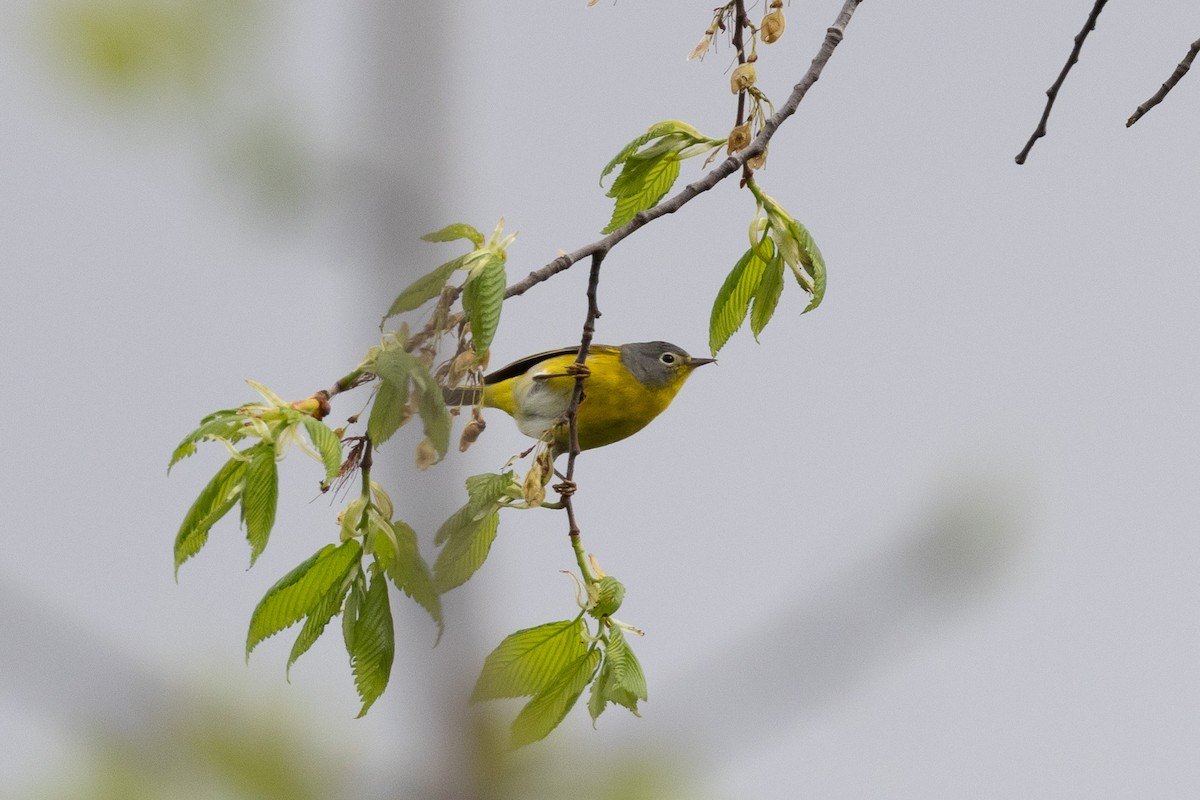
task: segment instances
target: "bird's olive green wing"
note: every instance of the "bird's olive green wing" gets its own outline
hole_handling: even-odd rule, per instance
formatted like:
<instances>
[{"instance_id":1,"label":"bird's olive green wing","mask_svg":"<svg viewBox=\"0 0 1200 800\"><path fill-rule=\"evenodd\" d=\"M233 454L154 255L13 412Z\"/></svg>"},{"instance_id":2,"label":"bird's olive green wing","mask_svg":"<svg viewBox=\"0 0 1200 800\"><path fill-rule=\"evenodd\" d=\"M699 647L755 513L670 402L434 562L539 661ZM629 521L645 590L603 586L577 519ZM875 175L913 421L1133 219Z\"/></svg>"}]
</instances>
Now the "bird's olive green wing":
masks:
<instances>
[{"instance_id":1,"label":"bird's olive green wing","mask_svg":"<svg viewBox=\"0 0 1200 800\"><path fill-rule=\"evenodd\" d=\"M484 385L494 385L523 374L537 364L548 359L563 356L578 354L579 346L574 346L552 350L530 355L490 373L484 379ZM616 348L606 345L592 345L588 352L615 351Z\"/></svg>"}]
</instances>

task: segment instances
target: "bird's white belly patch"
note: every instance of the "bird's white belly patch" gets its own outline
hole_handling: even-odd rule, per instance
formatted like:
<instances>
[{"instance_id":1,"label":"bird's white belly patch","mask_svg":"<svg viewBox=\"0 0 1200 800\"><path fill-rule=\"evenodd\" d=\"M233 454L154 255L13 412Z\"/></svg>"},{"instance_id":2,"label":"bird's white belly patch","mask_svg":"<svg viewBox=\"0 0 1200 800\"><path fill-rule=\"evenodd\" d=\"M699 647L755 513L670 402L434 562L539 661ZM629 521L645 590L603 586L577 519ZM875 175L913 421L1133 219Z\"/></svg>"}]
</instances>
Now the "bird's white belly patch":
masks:
<instances>
[{"instance_id":1,"label":"bird's white belly patch","mask_svg":"<svg viewBox=\"0 0 1200 800\"><path fill-rule=\"evenodd\" d=\"M518 421L518 427L524 435L534 438L538 438L558 422L568 407L571 393L563 393L546 380L532 380L514 392L515 405L521 412L521 417Z\"/></svg>"}]
</instances>

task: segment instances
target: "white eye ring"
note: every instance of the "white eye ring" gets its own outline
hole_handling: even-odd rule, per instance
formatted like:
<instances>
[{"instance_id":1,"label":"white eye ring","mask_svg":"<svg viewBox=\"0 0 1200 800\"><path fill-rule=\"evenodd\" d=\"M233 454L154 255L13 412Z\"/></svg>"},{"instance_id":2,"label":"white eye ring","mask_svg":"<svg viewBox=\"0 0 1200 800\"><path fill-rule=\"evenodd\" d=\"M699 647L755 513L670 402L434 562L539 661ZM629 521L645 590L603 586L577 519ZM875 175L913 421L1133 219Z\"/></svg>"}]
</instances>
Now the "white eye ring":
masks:
<instances>
[{"instance_id":1,"label":"white eye ring","mask_svg":"<svg viewBox=\"0 0 1200 800\"><path fill-rule=\"evenodd\" d=\"M660 357L660 361L665 364L671 364L675 363L676 359L675 354L671 353L663 353Z\"/></svg>"}]
</instances>

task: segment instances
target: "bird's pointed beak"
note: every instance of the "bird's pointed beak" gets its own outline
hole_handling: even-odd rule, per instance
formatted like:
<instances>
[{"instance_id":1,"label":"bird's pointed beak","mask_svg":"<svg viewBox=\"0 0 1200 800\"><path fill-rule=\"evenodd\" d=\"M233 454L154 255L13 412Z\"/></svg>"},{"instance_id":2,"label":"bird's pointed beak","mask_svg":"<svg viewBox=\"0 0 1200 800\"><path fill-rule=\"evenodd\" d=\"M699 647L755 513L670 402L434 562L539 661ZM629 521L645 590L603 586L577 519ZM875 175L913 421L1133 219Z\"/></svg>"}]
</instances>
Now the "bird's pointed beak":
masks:
<instances>
[{"instance_id":1,"label":"bird's pointed beak","mask_svg":"<svg viewBox=\"0 0 1200 800\"><path fill-rule=\"evenodd\" d=\"M691 370L700 366L712 363L716 363L716 358L699 358L689 357L688 365Z\"/></svg>"}]
</instances>

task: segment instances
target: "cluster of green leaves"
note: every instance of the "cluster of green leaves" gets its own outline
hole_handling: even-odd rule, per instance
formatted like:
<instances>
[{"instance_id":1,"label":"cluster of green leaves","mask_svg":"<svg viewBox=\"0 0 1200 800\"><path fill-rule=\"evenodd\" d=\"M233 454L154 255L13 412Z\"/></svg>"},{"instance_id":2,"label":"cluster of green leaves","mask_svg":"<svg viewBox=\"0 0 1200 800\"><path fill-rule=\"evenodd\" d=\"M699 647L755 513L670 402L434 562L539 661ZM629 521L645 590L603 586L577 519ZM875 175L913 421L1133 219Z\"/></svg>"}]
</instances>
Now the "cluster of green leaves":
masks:
<instances>
[{"instance_id":1,"label":"cluster of green leaves","mask_svg":"<svg viewBox=\"0 0 1200 800\"><path fill-rule=\"evenodd\" d=\"M379 445L390 439L396 431L413 417L414 407L423 424L425 440L435 457L433 462L443 458L448 450L452 423L451 416L443 398L442 390L427 366L421 359L403 349L402 343L393 337L385 336L383 344L371 350L363 366L381 380L368 418L367 432L372 444Z\"/></svg>"},{"instance_id":2,"label":"cluster of green leaves","mask_svg":"<svg viewBox=\"0 0 1200 800\"><path fill-rule=\"evenodd\" d=\"M287 669L319 638L332 618L341 614L343 635L358 693L364 704L358 716L363 716L387 686L395 650L393 621L388 586L389 581L424 608L438 625L439 639L443 628L441 601L430 571L419 551L415 530L402 521L392 519L392 501L377 483L365 480L364 492L341 513L341 544L327 544L277 582L262 599L252 614L246 645L247 659L258 643L303 620L303 624L288 658Z\"/></svg>"},{"instance_id":3,"label":"cluster of green leaves","mask_svg":"<svg viewBox=\"0 0 1200 800\"><path fill-rule=\"evenodd\" d=\"M752 179L745 182L757 200L756 215L751 225L751 246L736 263L718 293L710 318L709 346L714 356L750 316L752 332L756 339L775 312L783 287L785 266L791 270L799 284L811 297L802 314L818 307L825 293L826 273L823 257L807 229L772 198L761 191ZM630 221L638 212L654 207L666 194L679 176L679 161L726 144L730 139L710 139L685 123L668 120L655 125L625 146L602 170L601 181L616 168L621 168L606 195L615 199L614 213L604 232L610 232ZM730 147L744 147L750 140L749 121L733 130L744 139Z\"/></svg>"},{"instance_id":4,"label":"cluster of green leaves","mask_svg":"<svg viewBox=\"0 0 1200 800\"><path fill-rule=\"evenodd\" d=\"M470 477L465 481L469 500L441 525L435 536L434 543L441 548L435 561L433 571L435 584L439 591L445 592L463 584L483 565L498 532L500 508L514 504L521 496L521 486L515 479L512 470L501 473L487 473Z\"/></svg>"},{"instance_id":5,"label":"cluster of green leaves","mask_svg":"<svg viewBox=\"0 0 1200 800\"><path fill-rule=\"evenodd\" d=\"M381 322L381 326L394 316L416 309L442 294L454 271L467 270L467 277L461 285L463 306L470 324L475 350L481 359L488 351L498 327L506 286L506 267L507 249L517 234L503 235L504 220L500 221L486 242L482 233L466 223L455 223L421 238L430 242L447 242L465 239L475 246L470 252L444 263L412 283L395 299Z\"/></svg>"},{"instance_id":6,"label":"cluster of green leaves","mask_svg":"<svg viewBox=\"0 0 1200 800\"><path fill-rule=\"evenodd\" d=\"M783 209L775 200L759 190L753 181L749 185L758 201L758 210L750 228L750 246L735 265L717 294L710 317L709 346L714 357L749 315L752 334L757 338L773 315L783 289L785 266L790 269L801 287L811 296L803 314L819 306L825 293L826 269L820 251L806 228Z\"/></svg>"},{"instance_id":7,"label":"cluster of green leaves","mask_svg":"<svg viewBox=\"0 0 1200 800\"><path fill-rule=\"evenodd\" d=\"M342 614L344 638L364 714L386 687L395 648L387 580L423 607L442 630L441 598L434 586L432 572L420 554L415 531L402 521L392 519L392 502L380 486L364 475L363 493L348 504L341 516L341 544L328 544L283 577L266 594L252 615L247 640L247 656L259 642L303 620L303 625L290 653L288 668L317 640L333 617ZM277 463L286 453L288 443L296 443L324 464L323 488L341 473L343 446L339 434L311 415L317 406L312 400L290 405L264 387L253 384L267 402L217 412L204 419L174 450L169 467L195 452L199 441L220 441L232 454L201 492L186 515L175 541L175 569L202 548L213 525L240 502L242 523L251 547L251 566L264 549L275 520L279 492Z\"/></svg>"},{"instance_id":8,"label":"cluster of green leaves","mask_svg":"<svg viewBox=\"0 0 1200 800\"><path fill-rule=\"evenodd\" d=\"M340 437L321 421L286 402L261 385L250 382L267 402L218 411L208 416L174 449L167 471L181 460L195 453L199 442L206 440L220 441L232 455L203 489L185 516L175 539L174 560L176 575L181 564L202 548L212 527L240 501L242 523L251 547L251 566L264 549L275 520L278 497L277 461L283 457L289 444L296 443L325 466L324 487L338 474L342 462ZM239 451L236 444L252 439L253 443ZM299 435L303 430L310 442L305 442Z\"/></svg>"},{"instance_id":9,"label":"cluster of green leaves","mask_svg":"<svg viewBox=\"0 0 1200 800\"><path fill-rule=\"evenodd\" d=\"M543 739L563 720L587 687L591 685L588 708L594 724L609 703L619 704L638 716L638 702L648 697L644 673L623 632L624 626L610 617L620 601L606 603L603 599L623 596L624 588L610 576L592 585L591 603L574 619L552 622L512 633L488 656L472 693L472 702L506 698L530 698L513 721L511 729L513 746L518 747ZM585 621L585 612L597 619L597 633L591 634Z\"/></svg>"},{"instance_id":10,"label":"cluster of green leaves","mask_svg":"<svg viewBox=\"0 0 1200 800\"><path fill-rule=\"evenodd\" d=\"M669 120L652 125L647 132L631 141L604 167L600 177L601 183L617 166L621 168L605 196L615 199L614 213L602 232L608 233L627 223L639 212L653 207L665 196L678 177L681 160L710 151L725 144L726 139L713 139L705 136L691 126L679 121Z\"/></svg>"}]
</instances>

